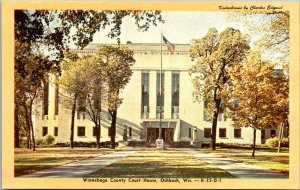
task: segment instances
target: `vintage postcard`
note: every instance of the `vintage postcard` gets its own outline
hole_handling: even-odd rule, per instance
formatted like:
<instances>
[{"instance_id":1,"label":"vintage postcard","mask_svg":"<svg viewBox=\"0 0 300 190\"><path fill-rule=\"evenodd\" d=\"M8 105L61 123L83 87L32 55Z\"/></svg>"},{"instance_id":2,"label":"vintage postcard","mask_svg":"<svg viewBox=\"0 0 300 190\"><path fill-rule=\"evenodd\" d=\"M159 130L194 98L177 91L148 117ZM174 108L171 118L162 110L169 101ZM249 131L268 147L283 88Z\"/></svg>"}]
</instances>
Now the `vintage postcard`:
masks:
<instances>
[{"instance_id":1,"label":"vintage postcard","mask_svg":"<svg viewBox=\"0 0 300 190\"><path fill-rule=\"evenodd\" d=\"M157 1L151 2L83 1L6 1L2 5L2 114L2 188L7 189L202 189L299 189L299 5L297 1L276 2L200 1L184 2Z\"/></svg>"}]
</instances>

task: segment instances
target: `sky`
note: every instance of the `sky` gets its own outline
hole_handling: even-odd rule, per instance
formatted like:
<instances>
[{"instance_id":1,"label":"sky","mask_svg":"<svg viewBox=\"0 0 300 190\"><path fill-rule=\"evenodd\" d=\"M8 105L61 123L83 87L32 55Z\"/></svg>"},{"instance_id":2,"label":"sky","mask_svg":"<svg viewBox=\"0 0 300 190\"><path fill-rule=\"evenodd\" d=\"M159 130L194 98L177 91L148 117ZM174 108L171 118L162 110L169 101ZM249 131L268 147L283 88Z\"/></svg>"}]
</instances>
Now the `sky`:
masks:
<instances>
[{"instance_id":1,"label":"sky","mask_svg":"<svg viewBox=\"0 0 300 190\"><path fill-rule=\"evenodd\" d=\"M179 11L162 11L162 17L166 22L157 26L152 26L148 31L144 32L139 32L136 27L134 23L134 18L126 17L123 22L121 28L121 34L120 38L122 43L126 43L127 41L131 41L133 43L160 43L161 39L160 35L162 30L165 37L172 43L190 44L192 38L200 38L204 36L207 32L209 28L214 27L221 33L225 28L230 27L234 28L239 29L243 32L244 28L236 23L230 22L228 18L228 14L224 12L211 12L197 11L193 12ZM104 30L106 31L97 32L94 37L94 41L91 43L116 43L116 39L109 39L106 35L108 34L108 30Z\"/></svg>"}]
</instances>

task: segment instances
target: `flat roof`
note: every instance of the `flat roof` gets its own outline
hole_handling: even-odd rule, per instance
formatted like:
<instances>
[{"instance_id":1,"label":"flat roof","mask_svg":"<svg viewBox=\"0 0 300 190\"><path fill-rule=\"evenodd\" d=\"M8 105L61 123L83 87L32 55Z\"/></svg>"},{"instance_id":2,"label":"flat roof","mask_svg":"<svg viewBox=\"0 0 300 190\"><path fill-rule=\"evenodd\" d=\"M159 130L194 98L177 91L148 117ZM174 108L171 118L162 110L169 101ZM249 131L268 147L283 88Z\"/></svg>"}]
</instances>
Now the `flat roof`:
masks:
<instances>
[{"instance_id":1,"label":"flat roof","mask_svg":"<svg viewBox=\"0 0 300 190\"><path fill-rule=\"evenodd\" d=\"M119 45L125 46L134 51L146 51L144 50L151 51L160 51L161 45L160 43L129 43L127 44L121 44ZM190 48L190 44L174 44L175 46L175 52L188 52ZM109 44L93 43L88 44L83 50L95 50L99 45L103 45L118 46L118 44ZM164 43L162 47L164 52L165 51L168 50L167 49L165 44ZM71 49L74 50L76 49Z\"/></svg>"}]
</instances>

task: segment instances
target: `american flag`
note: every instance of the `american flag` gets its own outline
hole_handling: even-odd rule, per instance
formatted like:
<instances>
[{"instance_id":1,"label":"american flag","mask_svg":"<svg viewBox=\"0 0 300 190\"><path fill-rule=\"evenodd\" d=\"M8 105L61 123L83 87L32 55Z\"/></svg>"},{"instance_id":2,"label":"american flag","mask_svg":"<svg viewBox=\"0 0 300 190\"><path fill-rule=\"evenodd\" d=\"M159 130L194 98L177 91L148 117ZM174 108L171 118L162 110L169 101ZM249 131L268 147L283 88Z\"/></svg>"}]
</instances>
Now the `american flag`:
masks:
<instances>
[{"instance_id":1,"label":"american flag","mask_svg":"<svg viewBox=\"0 0 300 190\"><path fill-rule=\"evenodd\" d=\"M163 40L168 49L168 51L170 51L171 53L172 55L175 50L175 45L171 43L163 36Z\"/></svg>"}]
</instances>

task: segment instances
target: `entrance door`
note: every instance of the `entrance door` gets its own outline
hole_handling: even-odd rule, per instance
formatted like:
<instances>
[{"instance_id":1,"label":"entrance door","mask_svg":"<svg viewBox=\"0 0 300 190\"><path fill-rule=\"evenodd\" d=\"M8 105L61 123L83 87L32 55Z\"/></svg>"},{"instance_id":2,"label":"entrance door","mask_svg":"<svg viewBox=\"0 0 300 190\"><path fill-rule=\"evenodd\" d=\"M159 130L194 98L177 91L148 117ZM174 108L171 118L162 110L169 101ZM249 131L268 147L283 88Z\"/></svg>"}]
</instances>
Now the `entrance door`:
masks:
<instances>
[{"instance_id":1,"label":"entrance door","mask_svg":"<svg viewBox=\"0 0 300 190\"><path fill-rule=\"evenodd\" d=\"M154 142L158 137L158 130L157 129L159 128L147 128L147 141L150 142Z\"/></svg>"},{"instance_id":2,"label":"entrance door","mask_svg":"<svg viewBox=\"0 0 300 190\"><path fill-rule=\"evenodd\" d=\"M164 131L163 135L164 139L166 142L173 142L173 133L174 129L172 128L167 128L162 130Z\"/></svg>"},{"instance_id":3,"label":"entrance door","mask_svg":"<svg viewBox=\"0 0 300 190\"><path fill-rule=\"evenodd\" d=\"M164 141L169 142L173 142L174 129L172 128L162 128L162 137ZM150 142L154 142L159 136L159 128L147 128L147 141Z\"/></svg>"}]
</instances>

